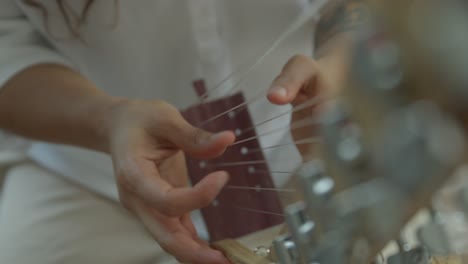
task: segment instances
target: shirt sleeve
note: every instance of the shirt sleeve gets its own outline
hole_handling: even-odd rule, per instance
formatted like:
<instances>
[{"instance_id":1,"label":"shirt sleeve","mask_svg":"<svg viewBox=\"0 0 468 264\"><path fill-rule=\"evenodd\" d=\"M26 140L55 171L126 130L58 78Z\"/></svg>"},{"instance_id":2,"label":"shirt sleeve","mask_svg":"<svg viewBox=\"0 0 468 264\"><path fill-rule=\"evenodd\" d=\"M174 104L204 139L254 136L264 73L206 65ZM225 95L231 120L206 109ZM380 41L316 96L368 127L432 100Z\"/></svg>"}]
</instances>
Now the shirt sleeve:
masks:
<instances>
[{"instance_id":1,"label":"shirt sleeve","mask_svg":"<svg viewBox=\"0 0 468 264\"><path fill-rule=\"evenodd\" d=\"M54 63L71 66L71 63L50 46L41 34L33 25L13 0L0 0L0 90L8 80L21 71L35 64L48 63Z\"/></svg>"}]
</instances>

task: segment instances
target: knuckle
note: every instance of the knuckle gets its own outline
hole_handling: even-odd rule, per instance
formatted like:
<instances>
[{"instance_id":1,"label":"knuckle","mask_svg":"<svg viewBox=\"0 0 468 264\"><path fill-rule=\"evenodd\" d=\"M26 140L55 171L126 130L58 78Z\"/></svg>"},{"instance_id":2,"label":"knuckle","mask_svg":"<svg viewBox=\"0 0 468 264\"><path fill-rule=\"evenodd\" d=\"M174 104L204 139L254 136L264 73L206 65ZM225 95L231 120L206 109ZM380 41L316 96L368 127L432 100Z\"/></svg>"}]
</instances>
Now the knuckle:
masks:
<instances>
[{"instance_id":1,"label":"knuckle","mask_svg":"<svg viewBox=\"0 0 468 264\"><path fill-rule=\"evenodd\" d=\"M198 145L208 138L210 134L201 129L197 128L193 128L193 130L191 134L191 139L190 139L194 145Z\"/></svg>"},{"instance_id":2,"label":"knuckle","mask_svg":"<svg viewBox=\"0 0 468 264\"><path fill-rule=\"evenodd\" d=\"M155 108L159 114L157 115L160 122L164 122L166 126L167 125L172 125L177 122L173 122L178 119L177 118L181 117L181 115L177 108L170 104L164 101L160 100L153 100L152 102L154 106L154 110Z\"/></svg>"},{"instance_id":3,"label":"knuckle","mask_svg":"<svg viewBox=\"0 0 468 264\"><path fill-rule=\"evenodd\" d=\"M125 173L119 173L116 180L118 186L120 190L127 191L133 193L134 193L137 191L138 181L137 177L136 177L133 175Z\"/></svg>"},{"instance_id":4,"label":"knuckle","mask_svg":"<svg viewBox=\"0 0 468 264\"><path fill-rule=\"evenodd\" d=\"M157 205L157 210L161 213L167 216L172 217L177 217L181 215L182 214L180 211L180 206L174 203L175 202L166 198L163 198L161 203Z\"/></svg>"},{"instance_id":5,"label":"knuckle","mask_svg":"<svg viewBox=\"0 0 468 264\"><path fill-rule=\"evenodd\" d=\"M290 60L289 60L287 64L290 64L298 62L302 62L310 60L306 55L301 54L297 54L293 56L292 56Z\"/></svg>"},{"instance_id":6,"label":"knuckle","mask_svg":"<svg viewBox=\"0 0 468 264\"><path fill-rule=\"evenodd\" d=\"M304 81L296 76L291 74L287 75L283 73L283 74L277 77L274 82L275 84L280 85L288 90L294 90L294 88L300 86Z\"/></svg>"},{"instance_id":7,"label":"knuckle","mask_svg":"<svg viewBox=\"0 0 468 264\"><path fill-rule=\"evenodd\" d=\"M176 108L170 104L162 100L156 99L154 100L152 100L152 102L156 107L166 111L172 111Z\"/></svg>"},{"instance_id":8,"label":"knuckle","mask_svg":"<svg viewBox=\"0 0 468 264\"><path fill-rule=\"evenodd\" d=\"M293 60L299 61L308 60L309 58L309 57L303 54L296 54L292 56L291 60L292 60L295 61Z\"/></svg>"},{"instance_id":9,"label":"knuckle","mask_svg":"<svg viewBox=\"0 0 468 264\"><path fill-rule=\"evenodd\" d=\"M118 197L119 201L123 208L136 215L138 214L137 210L134 203L132 199L126 192L119 189L118 192Z\"/></svg>"},{"instance_id":10,"label":"knuckle","mask_svg":"<svg viewBox=\"0 0 468 264\"><path fill-rule=\"evenodd\" d=\"M181 253L177 251L177 242L173 239L169 238L167 239L163 239L158 241L158 243L163 250L167 253L175 257L179 263L187 263L190 261L189 260L183 257Z\"/></svg>"},{"instance_id":11,"label":"knuckle","mask_svg":"<svg viewBox=\"0 0 468 264\"><path fill-rule=\"evenodd\" d=\"M298 88L302 86L306 80L305 78L302 78L302 76L290 76L288 83L288 84L284 85L288 87L285 88L289 88L291 89L295 87L299 87Z\"/></svg>"},{"instance_id":12,"label":"knuckle","mask_svg":"<svg viewBox=\"0 0 468 264\"><path fill-rule=\"evenodd\" d=\"M160 116L160 120L161 124L158 128L162 133L160 134L168 136L185 131L187 131L187 127L191 126L190 125L179 111L171 106L170 107L170 108L162 111Z\"/></svg>"},{"instance_id":13,"label":"knuckle","mask_svg":"<svg viewBox=\"0 0 468 264\"><path fill-rule=\"evenodd\" d=\"M172 254L170 255L175 255L173 251L173 247L171 242L167 240L159 240L158 242L161 248L167 253Z\"/></svg>"},{"instance_id":14,"label":"knuckle","mask_svg":"<svg viewBox=\"0 0 468 264\"><path fill-rule=\"evenodd\" d=\"M315 62L313 59L306 55L302 54L297 54L293 56L292 56L290 60L286 63L285 68L291 67L292 65L299 64L305 64L309 66L315 66Z\"/></svg>"},{"instance_id":15,"label":"knuckle","mask_svg":"<svg viewBox=\"0 0 468 264\"><path fill-rule=\"evenodd\" d=\"M200 207L204 207L208 206L212 203L213 199L213 195L212 192L206 191L202 191L201 193L200 191L198 198L198 202Z\"/></svg>"},{"instance_id":16,"label":"knuckle","mask_svg":"<svg viewBox=\"0 0 468 264\"><path fill-rule=\"evenodd\" d=\"M144 189L143 183L140 179L140 176L135 174L124 173L119 175L116 180L118 192L119 192L119 197L121 200L130 200L136 197L145 198L142 196Z\"/></svg>"},{"instance_id":17,"label":"knuckle","mask_svg":"<svg viewBox=\"0 0 468 264\"><path fill-rule=\"evenodd\" d=\"M134 212L133 206L131 204L126 197L119 193L119 200L122 206L126 209L132 212Z\"/></svg>"},{"instance_id":18,"label":"knuckle","mask_svg":"<svg viewBox=\"0 0 468 264\"><path fill-rule=\"evenodd\" d=\"M164 206L160 206L160 208L158 210L163 214L170 217L174 217L179 216L178 212L177 211L179 210L177 210L172 207L165 205Z\"/></svg>"}]
</instances>

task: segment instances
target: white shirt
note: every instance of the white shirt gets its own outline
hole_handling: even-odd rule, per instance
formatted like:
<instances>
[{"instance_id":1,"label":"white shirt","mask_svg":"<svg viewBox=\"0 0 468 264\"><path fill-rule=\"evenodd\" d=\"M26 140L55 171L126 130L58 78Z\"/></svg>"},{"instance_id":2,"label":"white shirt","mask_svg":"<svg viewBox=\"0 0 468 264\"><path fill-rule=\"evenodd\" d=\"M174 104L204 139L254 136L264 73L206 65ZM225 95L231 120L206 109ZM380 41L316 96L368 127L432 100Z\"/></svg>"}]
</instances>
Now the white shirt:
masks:
<instances>
[{"instance_id":1,"label":"white shirt","mask_svg":"<svg viewBox=\"0 0 468 264\"><path fill-rule=\"evenodd\" d=\"M77 70L110 95L149 99L155 98L167 101L183 109L196 102L197 98L191 85L193 80L202 78L206 80L209 89L239 66L252 63L288 26L301 11L300 1L282 0L191 0L156 0L118 1L118 7L113 6L116 1L97 0L90 9L87 22L80 27L81 40L71 37L55 1L41 1L48 10L48 30L46 30L41 12L29 6L25 6L21 0L0 0L0 87L16 73L34 64L52 62L67 65ZM107 155L79 148L38 142L34 142L28 152L31 158L51 170L111 199L117 199L117 193L110 159ZM257 69L245 79L241 86L248 99L267 89L271 82L288 58L297 53L311 53L311 30L305 29L300 33L293 36ZM261 121L284 111L285 107L273 107L264 99L259 99L249 106L254 121ZM294 150L268 153L268 159L290 159L299 155ZM262 138L261 142L270 145L288 136L286 132ZM226 94L234 82L230 80L212 96ZM68 1L75 12L80 13L82 1ZM263 126L264 132L278 127L277 123ZM285 126L289 118L285 115L279 122Z\"/></svg>"}]
</instances>

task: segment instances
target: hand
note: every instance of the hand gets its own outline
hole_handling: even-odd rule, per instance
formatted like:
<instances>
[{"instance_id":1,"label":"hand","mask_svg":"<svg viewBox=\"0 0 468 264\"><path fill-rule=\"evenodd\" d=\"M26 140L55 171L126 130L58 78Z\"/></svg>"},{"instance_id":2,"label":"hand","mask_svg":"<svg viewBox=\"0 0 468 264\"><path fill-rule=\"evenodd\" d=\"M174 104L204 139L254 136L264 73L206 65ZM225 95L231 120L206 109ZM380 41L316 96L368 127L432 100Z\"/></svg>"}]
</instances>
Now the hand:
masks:
<instances>
[{"instance_id":1,"label":"hand","mask_svg":"<svg viewBox=\"0 0 468 264\"><path fill-rule=\"evenodd\" d=\"M319 95L323 98L327 98L335 96L345 81L348 65L342 52L332 56L327 56L317 61L303 55L297 55L293 57L286 63L281 72L273 82L268 94L268 98L272 103L280 105L290 104L294 107L300 105L313 98ZM292 114L292 123L309 118L313 117L317 108L317 104L302 110L296 111ZM313 126L292 129L291 133L295 141L306 139L315 136L312 132ZM303 156L309 152L309 144L297 146Z\"/></svg>"},{"instance_id":2,"label":"hand","mask_svg":"<svg viewBox=\"0 0 468 264\"><path fill-rule=\"evenodd\" d=\"M203 159L212 158L222 154L228 146L234 142L236 136L231 132L221 132L214 135L192 126L183 118L176 108L161 101L125 101L115 106L108 122L109 132L109 150L112 156L121 203L139 218L164 250L176 257L180 262L189 263L229 263L222 253L210 248L207 243L198 238L196 231L189 215L190 211L208 206L218 194L228 180L227 172L215 172L208 175L193 187L189 187L184 152L194 157Z\"/></svg>"}]
</instances>

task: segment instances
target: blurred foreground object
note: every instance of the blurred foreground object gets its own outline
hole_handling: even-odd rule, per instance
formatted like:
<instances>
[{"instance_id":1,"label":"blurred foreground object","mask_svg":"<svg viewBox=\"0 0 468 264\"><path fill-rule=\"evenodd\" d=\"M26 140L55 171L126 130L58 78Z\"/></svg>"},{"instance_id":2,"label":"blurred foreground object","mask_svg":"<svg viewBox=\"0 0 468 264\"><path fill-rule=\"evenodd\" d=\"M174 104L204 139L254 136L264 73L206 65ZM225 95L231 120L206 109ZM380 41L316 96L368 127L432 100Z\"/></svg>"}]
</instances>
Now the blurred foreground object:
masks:
<instances>
[{"instance_id":1,"label":"blurred foreground object","mask_svg":"<svg viewBox=\"0 0 468 264\"><path fill-rule=\"evenodd\" d=\"M468 175L459 169L467 161L468 85L468 3L462 0L446 1L431 0L427 1L392 0L388 1L368 1L378 20L360 27L353 50L348 85L337 98L321 106L320 131L323 142L295 174L300 177L304 200L285 207L285 218L290 232L274 239L269 261L277 263L318 263L322 264L363 263L423 264L436 263L468 263L464 255L468 255ZM417 245L408 245L403 237L405 226L422 208L431 211L428 223L417 229ZM383 256L381 252L391 241L397 241L399 250L390 257ZM257 260L248 261L232 258L235 263L264 263Z\"/></svg>"}]
</instances>

